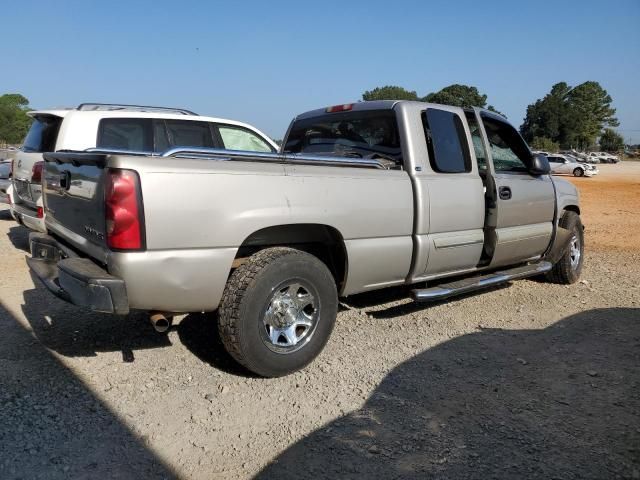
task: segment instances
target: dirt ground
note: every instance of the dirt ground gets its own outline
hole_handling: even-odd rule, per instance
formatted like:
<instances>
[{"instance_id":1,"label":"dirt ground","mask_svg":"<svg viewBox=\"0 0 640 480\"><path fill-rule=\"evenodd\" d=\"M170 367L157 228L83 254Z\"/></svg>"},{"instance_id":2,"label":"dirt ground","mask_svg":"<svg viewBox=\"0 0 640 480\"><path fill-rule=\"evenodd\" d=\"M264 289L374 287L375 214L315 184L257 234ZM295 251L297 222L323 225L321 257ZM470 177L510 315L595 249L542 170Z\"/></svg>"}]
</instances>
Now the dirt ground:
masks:
<instances>
[{"instance_id":1,"label":"dirt ground","mask_svg":"<svg viewBox=\"0 0 640 480\"><path fill-rule=\"evenodd\" d=\"M587 249L582 281L570 286L551 285L537 280L524 280L484 293L426 307L411 304L407 287L345 298L332 338L321 356L305 370L284 378L267 380L253 377L235 366L221 349L213 315L188 315L166 335L157 334L141 314L123 318L91 313L55 299L30 276L24 260L28 232L0 210L0 479L114 478L260 479L303 478L442 478L639 479L640 470L640 162L601 166L600 177L572 179L582 192Z\"/></svg>"},{"instance_id":2,"label":"dirt ground","mask_svg":"<svg viewBox=\"0 0 640 480\"><path fill-rule=\"evenodd\" d=\"M640 250L640 162L630 161L614 165L609 164L599 165L600 174L594 177L567 177L580 189L583 222L588 228L588 240L591 247L598 250L611 251L617 251Z\"/></svg>"}]
</instances>

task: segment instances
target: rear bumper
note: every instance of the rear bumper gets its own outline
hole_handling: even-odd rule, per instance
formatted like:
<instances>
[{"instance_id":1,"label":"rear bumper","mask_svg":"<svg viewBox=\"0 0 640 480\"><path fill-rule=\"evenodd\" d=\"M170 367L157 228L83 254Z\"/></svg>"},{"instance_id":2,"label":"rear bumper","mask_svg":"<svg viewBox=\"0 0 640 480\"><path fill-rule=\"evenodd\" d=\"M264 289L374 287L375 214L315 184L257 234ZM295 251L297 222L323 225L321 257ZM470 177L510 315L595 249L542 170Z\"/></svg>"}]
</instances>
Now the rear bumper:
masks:
<instances>
[{"instance_id":1,"label":"rear bumper","mask_svg":"<svg viewBox=\"0 0 640 480\"><path fill-rule=\"evenodd\" d=\"M99 312L118 314L127 314L129 310L129 304L124 280L111 275L89 259L76 256L70 249L62 245L54 238L48 235L34 232L29 235L30 250L33 257L26 259L30 269L53 294L67 302Z\"/></svg>"},{"instance_id":2,"label":"rear bumper","mask_svg":"<svg viewBox=\"0 0 640 480\"><path fill-rule=\"evenodd\" d=\"M46 233L46 227L44 218L38 218L37 211L28 207L23 204L17 204L12 204L13 214L17 221L32 230L39 232Z\"/></svg>"}]
</instances>

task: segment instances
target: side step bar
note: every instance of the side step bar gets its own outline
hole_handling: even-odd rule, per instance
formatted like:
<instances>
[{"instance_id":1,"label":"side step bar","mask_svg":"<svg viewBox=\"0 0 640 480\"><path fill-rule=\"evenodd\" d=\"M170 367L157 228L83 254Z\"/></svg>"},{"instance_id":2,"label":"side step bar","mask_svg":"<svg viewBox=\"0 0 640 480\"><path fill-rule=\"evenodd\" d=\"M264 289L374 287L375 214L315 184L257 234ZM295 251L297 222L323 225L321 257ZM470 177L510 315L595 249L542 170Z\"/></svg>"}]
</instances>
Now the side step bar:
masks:
<instances>
[{"instance_id":1,"label":"side step bar","mask_svg":"<svg viewBox=\"0 0 640 480\"><path fill-rule=\"evenodd\" d=\"M542 274L551 270L553 265L550 262L542 261L538 263L518 267L507 270L495 272L480 276L472 277L461 280L424 289L417 289L412 291L413 299L417 302L427 302L436 301L490 287L514 280L525 278Z\"/></svg>"}]
</instances>

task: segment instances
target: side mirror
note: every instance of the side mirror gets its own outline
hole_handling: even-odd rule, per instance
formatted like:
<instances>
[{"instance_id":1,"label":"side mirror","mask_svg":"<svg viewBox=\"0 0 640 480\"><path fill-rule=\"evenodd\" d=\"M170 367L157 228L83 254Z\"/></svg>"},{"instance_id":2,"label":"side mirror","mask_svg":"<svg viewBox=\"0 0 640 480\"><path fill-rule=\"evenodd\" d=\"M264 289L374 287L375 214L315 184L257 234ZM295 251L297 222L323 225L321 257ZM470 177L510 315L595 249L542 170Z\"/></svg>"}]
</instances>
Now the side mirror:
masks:
<instances>
[{"instance_id":1,"label":"side mirror","mask_svg":"<svg viewBox=\"0 0 640 480\"><path fill-rule=\"evenodd\" d=\"M529 173L533 175L544 175L550 173L550 166L548 160L546 156L541 154L532 154L532 161L529 169Z\"/></svg>"}]
</instances>

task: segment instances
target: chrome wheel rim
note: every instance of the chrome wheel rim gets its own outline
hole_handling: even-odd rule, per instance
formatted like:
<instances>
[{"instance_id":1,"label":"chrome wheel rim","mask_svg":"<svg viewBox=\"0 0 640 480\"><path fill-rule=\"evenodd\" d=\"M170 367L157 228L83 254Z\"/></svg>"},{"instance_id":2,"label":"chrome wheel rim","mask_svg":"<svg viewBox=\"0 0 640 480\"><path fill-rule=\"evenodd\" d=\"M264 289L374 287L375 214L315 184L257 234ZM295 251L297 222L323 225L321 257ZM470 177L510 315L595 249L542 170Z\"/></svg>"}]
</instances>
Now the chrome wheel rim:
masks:
<instances>
[{"instance_id":1,"label":"chrome wheel rim","mask_svg":"<svg viewBox=\"0 0 640 480\"><path fill-rule=\"evenodd\" d=\"M274 290L263 313L261 329L261 336L264 343L269 349L277 353L287 354L297 351L309 342L316 328L319 314L318 303L314 289L299 280L285 282Z\"/></svg>"},{"instance_id":2,"label":"chrome wheel rim","mask_svg":"<svg viewBox=\"0 0 640 480\"><path fill-rule=\"evenodd\" d=\"M581 256L580 241L578 237L574 234L570 241L570 260L572 269L575 270L578 268L580 262Z\"/></svg>"}]
</instances>

